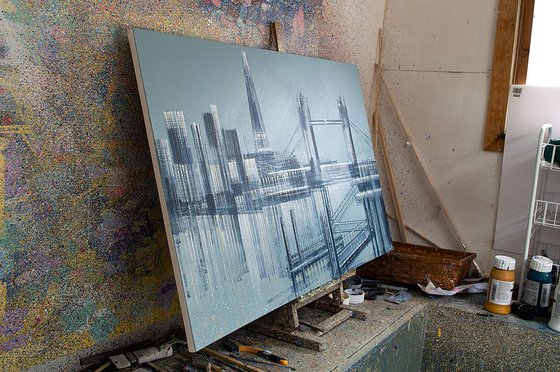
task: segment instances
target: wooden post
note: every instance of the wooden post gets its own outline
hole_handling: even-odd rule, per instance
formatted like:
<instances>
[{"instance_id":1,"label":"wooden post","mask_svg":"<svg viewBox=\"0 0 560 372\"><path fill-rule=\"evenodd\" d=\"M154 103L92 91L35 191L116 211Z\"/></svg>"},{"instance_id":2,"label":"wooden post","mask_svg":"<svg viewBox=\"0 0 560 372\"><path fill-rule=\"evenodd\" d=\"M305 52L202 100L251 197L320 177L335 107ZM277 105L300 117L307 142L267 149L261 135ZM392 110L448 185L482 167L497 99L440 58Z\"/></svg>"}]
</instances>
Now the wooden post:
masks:
<instances>
[{"instance_id":1,"label":"wooden post","mask_svg":"<svg viewBox=\"0 0 560 372\"><path fill-rule=\"evenodd\" d=\"M516 56L514 60L514 69L512 83L515 84L526 84L531 39L535 0L521 0L519 15L519 23L516 50Z\"/></svg>"},{"instance_id":2,"label":"wooden post","mask_svg":"<svg viewBox=\"0 0 560 372\"><path fill-rule=\"evenodd\" d=\"M377 124L378 133L378 137L380 142L383 155L383 161L389 182L389 186L394 207L395 208L396 218L399 229L401 240L404 243L408 243L408 240L406 226L402 213L402 209L400 203L392 169L392 166L389 159L388 152L384 135L384 131L383 126L378 116L379 115L374 114L374 120Z\"/></svg>"},{"instance_id":3,"label":"wooden post","mask_svg":"<svg viewBox=\"0 0 560 372\"><path fill-rule=\"evenodd\" d=\"M285 52L283 44L282 30L282 26L280 22L278 21L274 21L274 22L270 24L270 37L269 39L271 44L271 48L275 49L278 52Z\"/></svg>"},{"instance_id":4,"label":"wooden post","mask_svg":"<svg viewBox=\"0 0 560 372\"><path fill-rule=\"evenodd\" d=\"M499 6L492 69L491 82L484 143L484 150L503 152L506 114L511 80L515 38L515 30L519 4L519 0L499 0Z\"/></svg>"},{"instance_id":5,"label":"wooden post","mask_svg":"<svg viewBox=\"0 0 560 372\"><path fill-rule=\"evenodd\" d=\"M378 35L377 50L374 79L375 88L374 92L375 96L373 112L373 143L376 148L379 139L381 143L381 150L383 158L383 162L389 183L389 187L398 225L401 241L407 244L408 240L406 226L402 213L402 210L395 182L391 163L389 159L382 124L379 115L379 106L381 90L381 67L380 62L383 49L383 30L379 29Z\"/></svg>"}]
</instances>

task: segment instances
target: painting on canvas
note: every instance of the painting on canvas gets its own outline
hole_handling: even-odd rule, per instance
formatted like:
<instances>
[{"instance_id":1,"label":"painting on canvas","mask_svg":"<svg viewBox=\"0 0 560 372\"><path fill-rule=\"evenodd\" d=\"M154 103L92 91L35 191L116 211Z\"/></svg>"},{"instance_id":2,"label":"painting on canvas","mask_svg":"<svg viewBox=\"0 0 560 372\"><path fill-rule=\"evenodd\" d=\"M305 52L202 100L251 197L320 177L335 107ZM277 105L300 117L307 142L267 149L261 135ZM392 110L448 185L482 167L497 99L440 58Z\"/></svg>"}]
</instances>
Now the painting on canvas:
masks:
<instances>
[{"instance_id":1,"label":"painting on canvas","mask_svg":"<svg viewBox=\"0 0 560 372\"><path fill-rule=\"evenodd\" d=\"M197 350L305 293L390 250L392 246L356 66L144 30L132 29L129 35L168 238L190 350Z\"/></svg>"}]
</instances>

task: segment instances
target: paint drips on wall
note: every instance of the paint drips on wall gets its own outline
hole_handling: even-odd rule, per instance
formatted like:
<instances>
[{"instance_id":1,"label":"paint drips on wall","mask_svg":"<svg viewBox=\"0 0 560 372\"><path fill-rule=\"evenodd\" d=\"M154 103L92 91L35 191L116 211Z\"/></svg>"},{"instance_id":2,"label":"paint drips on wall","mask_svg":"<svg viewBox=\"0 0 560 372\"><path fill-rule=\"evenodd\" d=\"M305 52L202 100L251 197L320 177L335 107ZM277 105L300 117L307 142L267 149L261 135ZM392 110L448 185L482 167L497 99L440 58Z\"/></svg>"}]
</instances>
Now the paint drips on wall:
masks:
<instances>
[{"instance_id":1,"label":"paint drips on wall","mask_svg":"<svg viewBox=\"0 0 560 372\"><path fill-rule=\"evenodd\" d=\"M268 42L268 24L278 19L284 25L286 49L302 54L317 55L316 24L321 15L322 1L181 0L171 1L85 1L0 0L0 264L0 370L31 367L178 315L179 310L168 252L126 33L127 27L137 27L255 46L266 46Z\"/></svg>"}]
</instances>

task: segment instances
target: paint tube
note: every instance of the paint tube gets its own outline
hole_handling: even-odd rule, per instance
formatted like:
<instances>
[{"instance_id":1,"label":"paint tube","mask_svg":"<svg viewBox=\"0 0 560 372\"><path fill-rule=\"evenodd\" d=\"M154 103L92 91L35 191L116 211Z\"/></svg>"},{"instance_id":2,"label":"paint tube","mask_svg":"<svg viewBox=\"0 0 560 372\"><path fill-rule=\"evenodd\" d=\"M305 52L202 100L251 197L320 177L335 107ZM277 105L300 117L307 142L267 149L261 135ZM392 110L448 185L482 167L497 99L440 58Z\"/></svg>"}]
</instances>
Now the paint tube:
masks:
<instances>
[{"instance_id":1,"label":"paint tube","mask_svg":"<svg viewBox=\"0 0 560 372\"><path fill-rule=\"evenodd\" d=\"M123 354L116 355L110 357L111 362L119 369L121 369L133 366L137 366L141 364L168 357L173 354L172 344L168 343L162 345L138 350L131 352Z\"/></svg>"}]
</instances>

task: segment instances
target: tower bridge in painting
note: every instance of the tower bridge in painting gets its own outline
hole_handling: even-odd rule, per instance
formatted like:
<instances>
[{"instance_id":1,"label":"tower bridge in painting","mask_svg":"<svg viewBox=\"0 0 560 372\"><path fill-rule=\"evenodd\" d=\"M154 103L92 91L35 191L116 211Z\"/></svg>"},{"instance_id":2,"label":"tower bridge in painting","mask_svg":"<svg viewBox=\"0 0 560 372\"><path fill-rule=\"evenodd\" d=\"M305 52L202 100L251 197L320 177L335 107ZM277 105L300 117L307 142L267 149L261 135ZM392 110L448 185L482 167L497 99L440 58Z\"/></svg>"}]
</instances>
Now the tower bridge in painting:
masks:
<instances>
[{"instance_id":1,"label":"tower bridge in painting","mask_svg":"<svg viewBox=\"0 0 560 372\"><path fill-rule=\"evenodd\" d=\"M273 277L290 278L294 295L299 295L353 268L364 250L372 248L374 256L382 255L389 239L376 164L373 160L358 160L354 142L355 133L371 145L370 137L350 121L345 101L341 96L337 101L339 119L312 119L306 97L301 92L297 98L299 122L294 135L296 145L281 152L274 151L268 138L247 57L243 51L242 62L255 151L244 152L237 130L222 128L216 106L211 104L209 112L203 113L203 128L195 122L188 127L182 111L163 112L168 138L156 139L156 147L167 207L174 230L183 232L174 238L178 246L191 250L184 255L193 258L191 278L186 278L188 297L196 297L216 292L226 283L235 283L248 275L257 280ZM321 162L314 129L319 126L339 126L342 130L347 156L347 162ZM299 160L294 151L304 143L307 159Z\"/></svg>"}]
</instances>

